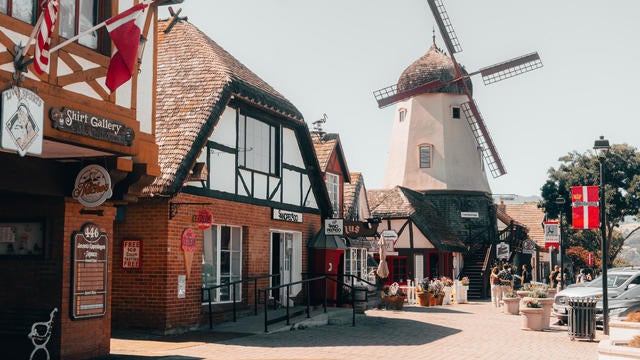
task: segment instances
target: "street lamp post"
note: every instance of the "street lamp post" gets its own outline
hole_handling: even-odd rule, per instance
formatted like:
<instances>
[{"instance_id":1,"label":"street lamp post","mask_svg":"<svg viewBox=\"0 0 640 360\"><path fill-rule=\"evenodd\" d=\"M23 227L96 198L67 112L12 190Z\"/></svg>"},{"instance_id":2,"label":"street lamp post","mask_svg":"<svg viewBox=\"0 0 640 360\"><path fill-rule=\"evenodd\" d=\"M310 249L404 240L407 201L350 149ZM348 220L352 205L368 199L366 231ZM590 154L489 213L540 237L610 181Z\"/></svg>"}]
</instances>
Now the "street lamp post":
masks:
<instances>
[{"instance_id":1,"label":"street lamp post","mask_svg":"<svg viewBox=\"0 0 640 360\"><path fill-rule=\"evenodd\" d=\"M557 197L555 202L559 207L559 217L558 215L560 232L559 243L560 269L561 279L560 281L561 289L564 289L565 283L564 260L563 252L564 248L563 243L564 239L562 220L563 211L563 207L565 203L565 199L562 197Z\"/></svg>"},{"instance_id":2,"label":"street lamp post","mask_svg":"<svg viewBox=\"0 0 640 360\"><path fill-rule=\"evenodd\" d=\"M600 138L595 141L593 149L597 152L600 164L599 171L600 182L599 187L599 204L600 218L602 270L603 314L603 331L605 335L609 335L609 320L608 297L607 265L608 259L608 249L606 235L605 193L604 189L605 183L604 175L605 169L605 156L610 147L609 141L600 136Z\"/></svg>"}]
</instances>

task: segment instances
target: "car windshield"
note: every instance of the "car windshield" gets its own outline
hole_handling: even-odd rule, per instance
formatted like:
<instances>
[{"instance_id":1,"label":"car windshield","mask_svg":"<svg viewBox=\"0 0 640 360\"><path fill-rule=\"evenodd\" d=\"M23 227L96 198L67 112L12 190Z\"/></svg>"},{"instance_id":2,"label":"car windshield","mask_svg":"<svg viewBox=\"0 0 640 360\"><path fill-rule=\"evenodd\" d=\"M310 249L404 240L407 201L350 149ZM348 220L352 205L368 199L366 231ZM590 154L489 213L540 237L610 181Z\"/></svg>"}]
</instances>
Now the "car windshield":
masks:
<instances>
[{"instance_id":1,"label":"car windshield","mask_svg":"<svg viewBox=\"0 0 640 360\"><path fill-rule=\"evenodd\" d=\"M630 284L628 289L620 294L620 295L615 298L622 299L636 299L640 298L640 286L634 285L635 284Z\"/></svg>"},{"instance_id":2,"label":"car windshield","mask_svg":"<svg viewBox=\"0 0 640 360\"><path fill-rule=\"evenodd\" d=\"M620 286L631 277L631 274L608 274L607 279L607 287L611 288L615 288ZM600 276L595 279L586 285L588 287L602 287L602 277Z\"/></svg>"}]
</instances>

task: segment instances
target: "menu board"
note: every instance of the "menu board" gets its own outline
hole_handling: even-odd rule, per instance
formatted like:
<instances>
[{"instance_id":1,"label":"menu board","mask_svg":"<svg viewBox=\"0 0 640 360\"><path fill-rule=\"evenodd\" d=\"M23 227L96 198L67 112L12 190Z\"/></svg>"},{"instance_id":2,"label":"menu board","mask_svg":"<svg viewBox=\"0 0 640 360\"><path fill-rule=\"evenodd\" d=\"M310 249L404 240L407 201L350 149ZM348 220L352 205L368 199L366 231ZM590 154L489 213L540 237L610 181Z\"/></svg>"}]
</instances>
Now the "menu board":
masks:
<instances>
[{"instance_id":1,"label":"menu board","mask_svg":"<svg viewBox=\"0 0 640 360\"><path fill-rule=\"evenodd\" d=\"M11 256L39 256L43 254L44 230L44 221L17 221L15 222L0 222L0 256L4 255Z\"/></svg>"},{"instance_id":2,"label":"menu board","mask_svg":"<svg viewBox=\"0 0 640 360\"><path fill-rule=\"evenodd\" d=\"M97 224L87 223L82 226L81 231L73 233L72 238L73 259L72 278L72 294L73 298L72 309L72 314L75 319L82 318L102 316L106 313L108 269L108 238L106 233L101 232Z\"/></svg>"}]
</instances>

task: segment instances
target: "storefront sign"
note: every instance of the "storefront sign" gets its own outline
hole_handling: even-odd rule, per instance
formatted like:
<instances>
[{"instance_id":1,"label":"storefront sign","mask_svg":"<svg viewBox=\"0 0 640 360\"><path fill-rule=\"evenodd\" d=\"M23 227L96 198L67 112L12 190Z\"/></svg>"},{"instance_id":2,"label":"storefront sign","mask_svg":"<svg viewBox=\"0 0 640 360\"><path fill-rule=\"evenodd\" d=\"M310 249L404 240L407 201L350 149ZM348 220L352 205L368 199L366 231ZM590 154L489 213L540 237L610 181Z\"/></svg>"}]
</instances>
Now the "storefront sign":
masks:
<instances>
[{"instance_id":1,"label":"storefront sign","mask_svg":"<svg viewBox=\"0 0 640 360\"><path fill-rule=\"evenodd\" d=\"M134 130L117 121L70 108L63 107L59 110L52 108L50 112L53 127L61 131L90 137L122 145L131 146L135 135Z\"/></svg>"},{"instance_id":2,"label":"storefront sign","mask_svg":"<svg viewBox=\"0 0 640 360\"><path fill-rule=\"evenodd\" d=\"M112 196L111 179L109 174L106 169L98 165L89 165L82 169L79 173L76 178L74 189L72 193L73 198L77 200L83 205L87 207L95 207L99 206Z\"/></svg>"},{"instance_id":3,"label":"storefront sign","mask_svg":"<svg viewBox=\"0 0 640 360\"><path fill-rule=\"evenodd\" d=\"M335 235L339 236L343 235L344 230L343 219L325 219L324 223L325 235Z\"/></svg>"},{"instance_id":4,"label":"storefront sign","mask_svg":"<svg viewBox=\"0 0 640 360\"><path fill-rule=\"evenodd\" d=\"M536 244L533 240L529 239L525 239L523 242L522 249L522 253L525 254L532 254L534 253L536 248Z\"/></svg>"},{"instance_id":5,"label":"storefront sign","mask_svg":"<svg viewBox=\"0 0 640 360\"><path fill-rule=\"evenodd\" d=\"M212 213L208 210L204 209L200 209L195 217L194 215L194 222L196 222L199 229L203 230L207 229L211 227L213 223L213 217Z\"/></svg>"},{"instance_id":6,"label":"storefront sign","mask_svg":"<svg viewBox=\"0 0 640 360\"><path fill-rule=\"evenodd\" d=\"M496 245L496 258L499 259L505 259L505 260L509 258L510 248L510 246L506 243L502 242Z\"/></svg>"},{"instance_id":7,"label":"storefront sign","mask_svg":"<svg viewBox=\"0 0 640 360\"><path fill-rule=\"evenodd\" d=\"M272 219L275 220L279 220L283 221L301 223L303 222L302 213L301 213L279 209L272 208Z\"/></svg>"},{"instance_id":8,"label":"storefront sign","mask_svg":"<svg viewBox=\"0 0 640 360\"><path fill-rule=\"evenodd\" d=\"M398 234L396 231L392 230L384 230L383 232L382 230L381 237L386 241L391 241L395 242L398 238Z\"/></svg>"},{"instance_id":9,"label":"storefront sign","mask_svg":"<svg viewBox=\"0 0 640 360\"><path fill-rule=\"evenodd\" d=\"M479 213L477 212L460 212L461 218L479 218Z\"/></svg>"},{"instance_id":10,"label":"storefront sign","mask_svg":"<svg viewBox=\"0 0 640 360\"><path fill-rule=\"evenodd\" d=\"M72 233L72 249L73 253L72 272L72 315L74 319L102 316L106 313L107 306L108 252L108 238L106 233L101 232L97 224L91 223L85 223L79 232Z\"/></svg>"},{"instance_id":11,"label":"storefront sign","mask_svg":"<svg viewBox=\"0 0 640 360\"><path fill-rule=\"evenodd\" d=\"M141 269L142 240L123 240L123 249L122 253L123 255L122 264L122 268L127 269Z\"/></svg>"},{"instance_id":12,"label":"storefront sign","mask_svg":"<svg viewBox=\"0 0 640 360\"><path fill-rule=\"evenodd\" d=\"M545 249L551 248L559 249L559 244L560 238L558 221L544 221L545 244Z\"/></svg>"},{"instance_id":13,"label":"storefront sign","mask_svg":"<svg viewBox=\"0 0 640 360\"><path fill-rule=\"evenodd\" d=\"M344 220L344 231L346 236L350 238L368 237L372 237L376 235L379 223L372 223L357 221L352 221Z\"/></svg>"},{"instance_id":14,"label":"storefront sign","mask_svg":"<svg viewBox=\"0 0 640 360\"><path fill-rule=\"evenodd\" d=\"M44 108L44 101L35 93L27 89L17 87L13 87L2 92L2 110L0 119L2 124L0 131L2 134L0 146L4 149L17 151L20 156L24 156L28 153L38 155L42 154Z\"/></svg>"},{"instance_id":15,"label":"storefront sign","mask_svg":"<svg viewBox=\"0 0 640 360\"><path fill-rule=\"evenodd\" d=\"M183 252L187 274L187 278L189 277L191 270L193 259L193 255L196 248L196 235L194 231L190 228L185 228L183 232L180 240L181 248Z\"/></svg>"}]
</instances>

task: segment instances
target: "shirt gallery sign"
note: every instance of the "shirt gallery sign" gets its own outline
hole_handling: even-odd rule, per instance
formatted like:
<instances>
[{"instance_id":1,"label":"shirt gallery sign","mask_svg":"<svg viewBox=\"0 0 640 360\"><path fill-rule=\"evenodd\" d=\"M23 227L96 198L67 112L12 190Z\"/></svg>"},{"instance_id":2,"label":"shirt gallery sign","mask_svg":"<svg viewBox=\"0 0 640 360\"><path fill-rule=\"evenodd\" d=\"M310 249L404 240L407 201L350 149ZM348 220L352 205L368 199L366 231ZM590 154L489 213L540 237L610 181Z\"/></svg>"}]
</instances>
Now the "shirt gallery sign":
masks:
<instances>
[{"instance_id":1,"label":"shirt gallery sign","mask_svg":"<svg viewBox=\"0 0 640 360\"><path fill-rule=\"evenodd\" d=\"M135 134L132 128L127 127L122 123L106 118L70 108L63 107L59 110L52 108L50 112L50 117L52 121L52 126L58 130L74 134L82 135L122 145L131 146Z\"/></svg>"},{"instance_id":2,"label":"shirt gallery sign","mask_svg":"<svg viewBox=\"0 0 640 360\"><path fill-rule=\"evenodd\" d=\"M272 219L275 220L279 220L283 221L301 223L303 222L302 217L302 213L295 212L272 208Z\"/></svg>"}]
</instances>

